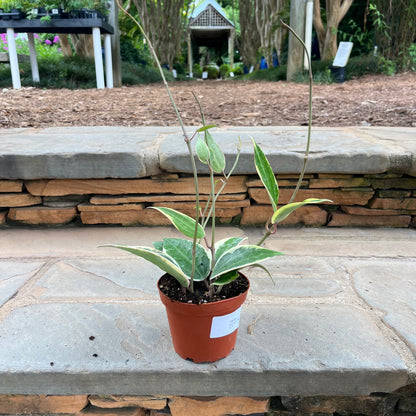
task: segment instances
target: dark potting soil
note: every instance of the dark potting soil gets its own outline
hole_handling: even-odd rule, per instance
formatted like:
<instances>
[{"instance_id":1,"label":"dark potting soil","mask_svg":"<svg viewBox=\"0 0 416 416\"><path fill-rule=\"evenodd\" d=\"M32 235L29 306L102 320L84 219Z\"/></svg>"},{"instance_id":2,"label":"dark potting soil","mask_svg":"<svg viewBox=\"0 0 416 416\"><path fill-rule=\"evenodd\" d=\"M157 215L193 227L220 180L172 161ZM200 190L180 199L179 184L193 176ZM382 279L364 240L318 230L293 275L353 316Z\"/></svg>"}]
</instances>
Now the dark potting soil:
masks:
<instances>
[{"instance_id":1,"label":"dark potting soil","mask_svg":"<svg viewBox=\"0 0 416 416\"><path fill-rule=\"evenodd\" d=\"M208 290L204 282L194 282L194 293L192 293L182 287L176 279L168 274L166 274L159 280L159 287L162 292L172 300L174 300L185 303L201 304L215 302L235 297L243 293L248 289L249 285L248 279L241 275L235 280L229 284L222 286L221 291L210 298L208 292Z\"/></svg>"}]
</instances>

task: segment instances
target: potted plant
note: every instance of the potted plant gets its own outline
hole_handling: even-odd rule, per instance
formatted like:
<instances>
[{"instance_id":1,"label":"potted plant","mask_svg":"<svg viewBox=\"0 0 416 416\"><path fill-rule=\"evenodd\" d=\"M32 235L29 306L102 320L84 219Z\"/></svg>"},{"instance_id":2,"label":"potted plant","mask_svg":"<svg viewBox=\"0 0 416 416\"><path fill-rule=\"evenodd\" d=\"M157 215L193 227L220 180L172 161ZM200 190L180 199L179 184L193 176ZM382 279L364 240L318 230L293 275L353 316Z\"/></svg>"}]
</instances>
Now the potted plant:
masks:
<instances>
[{"instance_id":1,"label":"potted plant","mask_svg":"<svg viewBox=\"0 0 416 416\"><path fill-rule=\"evenodd\" d=\"M146 39L154 57L183 131L190 158L194 178L196 199L195 219L170 208L153 207L169 219L186 238L169 238L153 243L153 247L129 246L118 244L105 245L127 251L155 264L165 273L158 281L157 285L161 300L166 307L168 319L175 351L183 358L199 363L216 361L229 355L235 345L241 309L249 288L249 280L239 271L245 267L252 266L260 267L271 275L260 263L265 260L283 254L260 246L275 229L276 225L298 208L304 205L331 201L324 199L308 199L302 202L291 202L283 207L278 207L279 188L271 166L260 147L253 139L254 162L258 173L269 195L274 212L267 226L267 232L257 244L243 244L243 239L238 237L229 237L216 242L215 235L215 204L237 164L239 153L233 166L225 174L225 156L209 131L215 126L205 124L204 117L201 109L202 126L191 137L187 135L184 125L152 45L139 23L136 22ZM195 151L200 161L207 166L211 182L211 192L208 203L202 208L199 199L197 170L191 142L196 140ZM307 156L305 160L296 192L300 185L305 170ZM211 220L211 232L206 231ZM308 144L310 137L310 124L309 126Z\"/></svg>"},{"instance_id":2,"label":"potted plant","mask_svg":"<svg viewBox=\"0 0 416 416\"><path fill-rule=\"evenodd\" d=\"M25 15L22 10L22 5L20 1L21 0L0 0L0 19L7 20L18 20L22 19L26 16Z\"/></svg>"},{"instance_id":3,"label":"potted plant","mask_svg":"<svg viewBox=\"0 0 416 416\"><path fill-rule=\"evenodd\" d=\"M107 1L103 0L63 0L62 5L65 11L68 12L71 18L104 18L108 13Z\"/></svg>"}]
</instances>

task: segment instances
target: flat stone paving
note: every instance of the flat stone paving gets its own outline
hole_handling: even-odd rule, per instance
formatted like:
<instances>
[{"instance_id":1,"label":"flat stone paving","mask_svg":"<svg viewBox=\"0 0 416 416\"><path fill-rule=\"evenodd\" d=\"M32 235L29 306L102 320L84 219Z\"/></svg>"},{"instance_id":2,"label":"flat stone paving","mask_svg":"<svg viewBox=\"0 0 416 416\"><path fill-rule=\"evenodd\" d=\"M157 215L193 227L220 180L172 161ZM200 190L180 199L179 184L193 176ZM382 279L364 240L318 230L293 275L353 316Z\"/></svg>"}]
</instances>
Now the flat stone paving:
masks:
<instances>
[{"instance_id":1,"label":"flat stone paving","mask_svg":"<svg viewBox=\"0 0 416 416\"><path fill-rule=\"evenodd\" d=\"M191 168L187 151L180 128L176 127L54 127L42 129L26 128L0 130L0 179L51 179L138 178L152 175L162 172L190 172ZM339 128L314 128L312 133L311 150L306 171L312 173L374 174L388 171L416 176L416 128L366 127L343 127ZM241 153L235 174L256 174L253 158L251 137L255 139L267 155L276 173L285 174L298 173L302 167L307 135L307 127L226 127L213 130L214 137L218 140L225 154L228 169L234 164L238 143L241 138ZM207 168L197 160L198 169L203 173ZM192 134L197 127L188 127L188 134Z\"/></svg>"},{"instance_id":2,"label":"flat stone paving","mask_svg":"<svg viewBox=\"0 0 416 416\"><path fill-rule=\"evenodd\" d=\"M365 395L375 392L391 392L416 380L416 231L388 229L282 229L265 244L269 247L283 251L286 255L268 261L267 265L274 277L276 285L259 269L248 270L252 289L243 310L236 348L229 357L216 363L198 365L182 360L173 350L164 309L157 296L156 281L160 273L155 267L127 253L97 246L112 242L144 246L166 236L178 235L172 228L98 228L39 229L7 228L0 231L0 393L41 394L89 394L231 396L316 395ZM246 236L255 244L262 230L221 227L218 231L218 239L227 235Z\"/></svg>"}]
</instances>

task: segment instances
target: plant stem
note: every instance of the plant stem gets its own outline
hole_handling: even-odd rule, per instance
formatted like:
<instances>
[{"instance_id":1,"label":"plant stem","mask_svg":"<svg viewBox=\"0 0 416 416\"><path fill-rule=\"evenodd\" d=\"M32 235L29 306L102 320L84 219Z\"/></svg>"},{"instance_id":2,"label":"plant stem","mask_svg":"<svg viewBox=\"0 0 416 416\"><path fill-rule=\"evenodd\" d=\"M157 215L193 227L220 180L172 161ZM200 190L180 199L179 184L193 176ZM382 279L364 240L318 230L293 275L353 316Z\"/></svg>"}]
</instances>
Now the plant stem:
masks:
<instances>
[{"instance_id":1,"label":"plant stem","mask_svg":"<svg viewBox=\"0 0 416 416\"><path fill-rule=\"evenodd\" d=\"M197 171L191 145L191 140L186 131L183 120L177 106L165 77L159 60L151 42L140 23L126 10L120 2L120 0L116 0L118 6L126 15L130 17L140 30L149 46L151 52L156 63L165 87L181 127L190 157L195 185L196 201L196 211L195 230L193 239L192 260L192 270L189 291L194 292L194 277L195 271L197 234L199 218L199 192Z\"/></svg>"},{"instance_id":2,"label":"plant stem","mask_svg":"<svg viewBox=\"0 0 416 416\"><path fill-rule=\"evenodd\" d=\"M308 123L308 132L306 148L304 156L303 164L297 185L290 199L289 203L293 202L295 197L298 192L300 187L303 180L306 169L306 165L308 160L310 145L311 138L312 120L312 95L313 77L312 72L311 61L309 53L305 44L298 34L288 25L281 20L281 24L290 31L301 44L306 54L308 62L309 78L309 100Z\"/></svg>"},{"instance_id":3,"label":"plant stem","mask_svg":"<svg viewBox=\"0 0 416 416\"><path fill-rule=\"evenodd\" d=\"M211 227L211 243L210 248L212 255L211 266L211 270L214 268L215 264L215 226L216 222L215 211L216 213L215 206L216 202L215 191L215 182L214 173L210 165L208 165L210 170L211 189L213 194L212 199L211 211L212 210L211 216L212 220Z\"/></svg>"},{"instance_id":4,"label":"plant stem","mask_svg":"<svg viewBox=\"0 0 416 416\"><path fill-rule=\"evenodd\" d=\"M312 95L313 79L311 61L309 53L304 42L294 30L288 25L281 20L281 24L290 31L301 44L306 54L308 62L309 80L309 91L308 114L308 129L307 142L304 157L303 164L299 178L295 189L289 201L289 204L293 202L299 190L304 177L305 172L309 154L311 137L312 125ZM260 247L268 237L276 232L276 224L268 224L266 232L257 244Z\"/></svg>"}]
</instances>

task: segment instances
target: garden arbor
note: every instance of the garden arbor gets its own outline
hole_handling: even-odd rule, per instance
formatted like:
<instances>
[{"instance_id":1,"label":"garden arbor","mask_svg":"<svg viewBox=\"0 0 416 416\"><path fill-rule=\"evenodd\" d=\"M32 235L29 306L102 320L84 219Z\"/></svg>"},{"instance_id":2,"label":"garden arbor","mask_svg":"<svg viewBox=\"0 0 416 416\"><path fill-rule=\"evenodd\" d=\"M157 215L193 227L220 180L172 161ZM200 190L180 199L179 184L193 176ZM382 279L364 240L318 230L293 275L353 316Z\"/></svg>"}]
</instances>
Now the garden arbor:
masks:
<instances>
[{"instance_id":1,"label":"garden arbor","mask_svg":"<svg viewBox=\"0 0 416 416\"><path fill-rule=\"evenodd\" d=\"M226 16L219 4L214 0L205 0L202 4L195 9L190 18L187 37L188 45L188 63L190 76L192 76L193 59L192 52L192 41L199 46L209 46L220 47L224 42L228 42L229 65L233 68L234 62L234 54L235 28L232 22Z\"/></svg>"}]
</instances>

